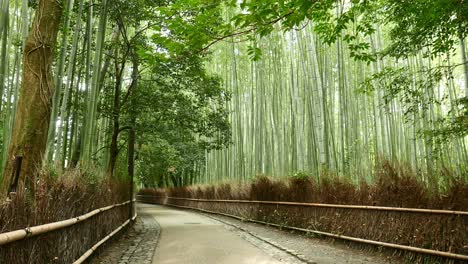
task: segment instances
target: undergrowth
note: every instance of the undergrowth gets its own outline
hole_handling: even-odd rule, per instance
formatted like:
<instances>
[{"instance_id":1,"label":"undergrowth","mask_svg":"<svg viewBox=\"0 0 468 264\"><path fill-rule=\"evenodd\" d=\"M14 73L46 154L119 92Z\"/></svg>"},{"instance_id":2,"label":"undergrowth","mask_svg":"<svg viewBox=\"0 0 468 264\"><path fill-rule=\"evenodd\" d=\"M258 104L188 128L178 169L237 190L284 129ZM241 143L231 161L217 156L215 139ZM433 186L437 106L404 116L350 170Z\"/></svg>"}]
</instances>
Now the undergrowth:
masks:
<instances>
[{"instance_id":1,"label":"undergrowth","mask_svg":"<svg viewBox=\"0 0 468 264\"><path fill-rule=\"evenodd\" d=\"M72 170L63 172L59 172L51 170L42 171L37 183L34 196L20 191L8 201L0 202L0 233L11 231L72 218L85 214L95 209L129 200L128 183L101 180L91 171ZM22 240L0 247L0 263L20 264L29 263L72 263L96 243L128 219L129 215L129 209L126 205L102 213L88 220L67 228Z\"/></svg>"}]
</instances>

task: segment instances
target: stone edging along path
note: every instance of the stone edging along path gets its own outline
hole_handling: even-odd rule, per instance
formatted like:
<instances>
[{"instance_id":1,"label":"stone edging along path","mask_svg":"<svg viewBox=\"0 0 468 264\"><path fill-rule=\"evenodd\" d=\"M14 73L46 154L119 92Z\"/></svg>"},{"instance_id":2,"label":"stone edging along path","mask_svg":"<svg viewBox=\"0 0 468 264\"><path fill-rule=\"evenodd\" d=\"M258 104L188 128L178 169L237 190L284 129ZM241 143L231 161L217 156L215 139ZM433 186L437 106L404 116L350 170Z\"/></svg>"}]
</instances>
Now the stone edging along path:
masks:
<instances>
[{"instance_id":1,"label":"stone edging along path","mask_svg":"<svg viewBox=\"0 0 468 264\"><path fill-rule=\"evenodd\" d=\"M156 247L159 240L161 230L157 221L150 215L143 212L139 212L138 217L133 226L121 237L106 247L104 249L100 254L93 257L89 263L93 264L151 264L152 262Z\"/></svg>"}]
</instances>

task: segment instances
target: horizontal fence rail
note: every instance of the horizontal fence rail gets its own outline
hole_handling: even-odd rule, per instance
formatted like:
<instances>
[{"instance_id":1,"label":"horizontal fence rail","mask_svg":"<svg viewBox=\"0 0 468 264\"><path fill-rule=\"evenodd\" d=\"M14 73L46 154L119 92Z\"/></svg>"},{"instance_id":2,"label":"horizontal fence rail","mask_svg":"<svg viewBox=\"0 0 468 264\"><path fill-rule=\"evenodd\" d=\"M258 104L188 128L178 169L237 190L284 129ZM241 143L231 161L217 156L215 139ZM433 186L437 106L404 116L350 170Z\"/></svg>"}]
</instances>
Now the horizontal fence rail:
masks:
<instances>
[{"instance_id":1,"label":"horizontal fence rail","mask_svg":"<svg viewBox=\"0 0 468 264\"><path fill-rule=\"evenodd\" d=\"M36 236L50 232L60 230L74 225L84 221L93 217L103 212L108 211L114 208L120 207L136 202L136 198L125 202L104 207L91 211L83 215L73 218L52 223L36 226L14 231L3 233L0 234L0 246L31 237ZM100 246L126 226L132 221L136 220L137 214L136 214L131 218L126 221L112 232L97 243L82 255L79 259L74 262L74 264L79 264L84 262Z\"/></svg>"},{"instance_id":2,"label":"horizontal fence rail","mask_svg":"<svg viewBox=\"0 0 468 264\"><path fill-rule=\"evenodd\" d=\"M97 243L86 252L78 259L72 264L80 264L85 262L101 245L111 238L116 234L122 229L130 223L130 221L134 221L136 219L137 215L136 213L131 219L129 219L104 238Z\"/></svg>"},{"instance_id":3,"label":"horizontal fence rail","mask_svg":"<svg viewBox=\"0 0 468 264\"><path fill-rule=\"evenodd\" d=\"M116 204L94 210L86 214L73 218L56 222L27 228L0 234L0 246L14 242L19 240L38 235L50 232L68 227L84 221L92 217L101 213L112 209L118 207L124 206L133 202L130 200L119 204Z\"/></svg>"},{"instance_id":4,"label":"horizontal fence rail","mask_svg":"<svg viewBox=\"0 0 468 264\"><path fill-rule=\"evenodd\" d=\"M461 217L468 216L468 212L464 211L441 210L409 208L407 208L371 206L349 205L328 204L308 203L287 202L267 201L235 200L205 199L185 198L164 196L138 195L139 201L146 202L155 202L156 199L165 199L155 203L182 208L195 210L212 214L222 215L238 219L244 221L273 226L286 229L316 234L356 242L373 245L431 255L465 261L468 261L468 255L465 255L442 251L384 242L348 236L315 230L284 225L277 224L258 220L245 218L235 215L207 210L195 207L176 205L168 202L168 200L210 203L254 204L277 205L290 206L313 207L358 210L392 211L396 212L415 213L452 215Z\"/></svg>"},{"instance_id":5,"label":"horizontal fence rail","mask_svg":"<svg viewBox=\"0 0 468 264\"><path fill-rule=\"evenodd\" d=\"M407 212L418 213L441 214L464 215L468 216L468 212L466 211L441 210L431 209L407 208L393 207L370 206L352 205L329 204L309 203L288 202L270 201L241 200L230 200L208 199L181 198L178 197L166 197L167 199L180 200L194 201L199 202L209 202L232 203L242 203L259 204L280 205L293 206L316 207L330 208L351 209L371 210L382 211L386 211ZM162 196L157 198L163 198Z\"/></svg>"}]
</instances>

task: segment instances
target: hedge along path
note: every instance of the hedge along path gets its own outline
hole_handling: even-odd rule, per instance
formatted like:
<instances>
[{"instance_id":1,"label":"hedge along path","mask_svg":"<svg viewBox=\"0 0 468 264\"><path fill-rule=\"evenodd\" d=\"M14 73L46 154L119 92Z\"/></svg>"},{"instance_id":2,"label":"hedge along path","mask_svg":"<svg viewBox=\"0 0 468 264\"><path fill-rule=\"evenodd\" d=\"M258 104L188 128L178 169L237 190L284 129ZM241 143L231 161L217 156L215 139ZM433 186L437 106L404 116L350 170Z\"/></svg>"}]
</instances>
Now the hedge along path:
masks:
<instances>
[{"instance_id":1,"label":"hedge along path","mask_svg":"<svg viewBox=\"0 0 468 264\"><path fill-rule=\"evenodd\" d=\"M103 212L110 210L114 208L121 207L136 201L136 199L125 202L104 207L94 210L86 214L73 218L66 220L56 222L27 228L19 230L8 232L0 234L0 246L12 243L13 242L31 237L58 230L71 226L84 221ZM74 263L81 263L89 257L97 248L131 222L129 220L135 220L137 216L136 214L130 219L129 219L107 236L101 240L90 249Z\"/></svg>"},{"instance_id":2,"label":"hedge along path","mask_svg":"<svg viewBox=\"0 0 468 264\"><path fill-rule=\"evenodd\" d=\"M212 214L223 215L243 221L267 225L308 233L312 233L345 240L362 243L391 248L419 253L432 255L459 260L468 261L468 255L459 254L422 248L402 245L365 239L335 234L321 231L283 225L251 219L241 217L234 215L212 211L194 207L171 204L166 201L159 202L162 204L186 209L190 209ZM443 214L463 216L468 216L468 212L464 211L438 210L427 209L407 208L390 207L368 206L348 205L326 204L287 202L263 201L237 200L197 199L193 198L167 197L162 197L147 195L139 195L140 197L144 197L160 199L167 199L198 202L209 202L232 203L241 203L278 205L297 206L322 207L331 208L354 209L359 209L381 211L388 211L407 212L433 214Z\"/></svg>"}]
</instances>

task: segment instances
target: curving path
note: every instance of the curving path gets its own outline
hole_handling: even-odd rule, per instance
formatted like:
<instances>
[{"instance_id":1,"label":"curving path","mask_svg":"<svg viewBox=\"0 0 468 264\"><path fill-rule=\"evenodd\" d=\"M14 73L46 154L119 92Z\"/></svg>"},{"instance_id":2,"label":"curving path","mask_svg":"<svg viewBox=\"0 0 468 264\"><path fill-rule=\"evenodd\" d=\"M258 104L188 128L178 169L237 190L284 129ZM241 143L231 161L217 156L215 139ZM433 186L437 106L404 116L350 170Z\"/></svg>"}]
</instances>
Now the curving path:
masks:
<instances>
[{"instance_id":1,"label":"curving path","mask_svg":"<svg viewBox=\"0 0 468 264\"><path fill-rule=\"evenodd\" d=\"M350 248L342 244L334 244L330 242L289 233L272 228L249 223L245 223L229 218L218 216L214 217L186 210L181 210L170 207L139 203L138 208L139 217L136 223L121 239L104 249L102 253L91 261L92 264L104 263L131 264L275 264L283 263L294 264L305 263L309 264L318 263L330 264L339 263L362 264L385 263L400 263L396 259L391 260L376 253L365 252Z\"/></svg>"},{"instance_id":2,"label":"curving path","mask_svg":"<svg viewBox=\"0 0 468 264\"><path fill-rule=\"evenodd\" d=\"M267 263L275 264L280 262L276 260L255 246L247 242L235 233L230 231L221 223L201 215L187 211L176 210L171 208L159 206L152 207L145 210L154 215L161 227L161 235L152 264L206 263L247 264L258 264Z\"/></svg>"}]
</instances>

